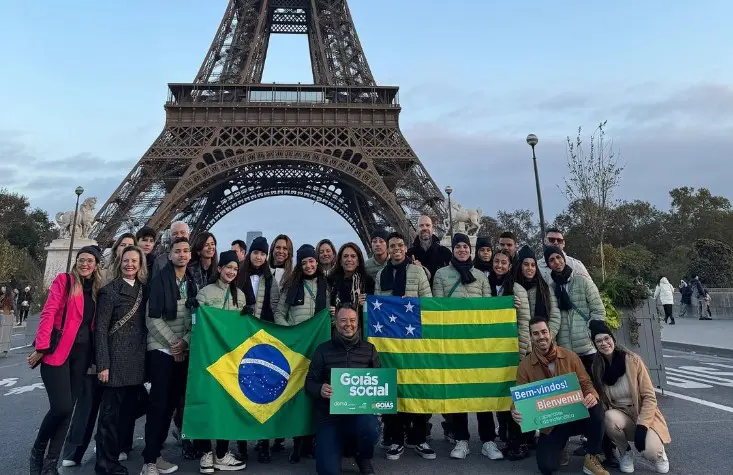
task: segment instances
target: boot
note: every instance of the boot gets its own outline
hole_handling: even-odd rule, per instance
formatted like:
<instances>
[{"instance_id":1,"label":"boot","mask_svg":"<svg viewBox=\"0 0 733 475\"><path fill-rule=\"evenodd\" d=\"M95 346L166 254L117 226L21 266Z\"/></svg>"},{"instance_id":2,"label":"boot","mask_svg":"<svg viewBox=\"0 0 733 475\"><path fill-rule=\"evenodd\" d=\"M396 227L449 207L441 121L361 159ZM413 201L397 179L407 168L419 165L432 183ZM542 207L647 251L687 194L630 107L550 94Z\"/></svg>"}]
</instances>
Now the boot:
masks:
<instances>
[{"instance_id":1,"label":"boot","mask_svg":"<svg viewBox=\"0 0 733 475\"><path fill-rule=\"evenodd\" d=\"M30 475L41 475L43 468L43 463L46 450L48 443L39 444L41 443L36 443L32 448L31 452L29 465L30 469L29 471Z\"/></svg>"},{"instance_id":2,"label":"boot","mask_svg":"<svg viewBox=\"0 0 733 475\"><path fill-rule=\"evenodd\" d=\"M293 450L289 457L289 463L296 464L300 462L301 458L301 453L303 446L303 441L304 443L303 437L295 437L294 440Z\"/></svg>"},{"instance_id":3,"label":"boot","mask_svg":"<svg viewBox=\"0 0 733 475\"><path fill-rule=\"evenodd\" d=\"M43 464L43 468L41 474L44 475L60 475L57 469L58 463L58 459L52 459L46 458Z\"/></svg>"}]
</instances>

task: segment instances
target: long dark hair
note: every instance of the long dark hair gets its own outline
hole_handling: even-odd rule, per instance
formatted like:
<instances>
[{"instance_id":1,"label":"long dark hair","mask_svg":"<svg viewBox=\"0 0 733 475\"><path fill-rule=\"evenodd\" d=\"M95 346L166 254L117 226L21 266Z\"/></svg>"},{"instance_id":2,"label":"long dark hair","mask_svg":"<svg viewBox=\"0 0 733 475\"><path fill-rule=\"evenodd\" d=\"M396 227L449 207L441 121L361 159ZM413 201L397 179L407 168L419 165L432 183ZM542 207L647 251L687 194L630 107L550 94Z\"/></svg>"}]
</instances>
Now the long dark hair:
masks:
<instances>
[{"instance_id":1,"label":"long dark hair","mask_svg":"<svg viewBox=\"0 0 733 475\"><path fill-rule=\"evenodd\" d=\"M493 296L497 296L495 291L494 282L498 277L493 268L493 260L499 255L504 255L508 258L510 267L509 271L505 275L502 285L503 292L501 296L510 296L514 295L513 287L514 281L513 273L514 261L510 253L504 249L500 249L493 253L491 262L492 264L489 273L489 280L491 284L491 291Z\"/></svg>"},{"instance_id":2,"label":"long dark hair","mask_svg":"<svg viewBox=\"0 0 733 475\"><path fill-rule=\"evenodd\" d=\"M231 297L235 308L239 308L237 294L239 289L238 284L239 269L238 267L238 272L234 279L228 284ZM221 274L217 266L217 271L215 277L216 280L219 280L221 278Z\"/></svg>"},{"instance_id":3,"label":"long dark hair","mask_svg":"<svg viewBox=\"0 0 733 475\"><path fill-rule=\"evenodd\" d=\"M285 293L293 285L298 283L302 283L304 276L303 270L301 261L294 266L292 273L288 276L284 276L281 284L281 288ZM312 278L317 278L323 276L324 274L323 270L320 265L317 264L315 273Z\"/></svg>"},{"instance_id":4,"label":"long dark hair","mask_svg":"<svg viewBox=\"0 0 733 475\"><path fill-rule=\"evenodd\" d=\"M251 275L251 269L252 265L251 258L251 252L248 252L244 260L240 266L238 272L238 277L234 280L240 283L244 282L250 279ZM262 265L263 270L262 277L267 279L271 277L272 273L270 268L266 259Z\"/></svg>"},{"instance_id":5,"label":"long dark hair","mask_svg":"<svg viewBox=\"0 0 733 475\"><path fill-rule=\"evenodd\" d=\"M202 232L197 234L193 240L191 246L191 259L189 265L193 263L200 263L201 252L210 236L213 239L215 246L218 246L217 240L213 234L209 232ZM216 269L218 266L218 257L215 249L210 269Z\"/></svg>"},{"instance_id":6,"label":"long dark hair","mask_svg":"<svg viewBox=\"0 0 733 475\"><path fill-rule=\"evenodd\" d=\"M544 305L545 305L548 318L551 313L551 303L550 290L548 285L544 279L540 274L539 266L537 264L537 260L533 256L536 266L536 272L533 280L529 280L522 274L522 262L517 260L513 265L512 274L513 281L521 285L526 289L531 288L534 283L537 288L536 292L539 292L542 296ZM531 312L534 312L534 309L530 309Z\"/></svg>"},{"instance_id":7,"label":"long dark hair","mask_svg":"<svg viewBox=\"0 0 733 475\"><path fill-rule=\"evenodd\" d=\"M288 249L289 257L284 264L284 272L283 279L289 275L293 272L293 263L294 255L293 242L287 235L283 234L278 234L272 242L267 262L268 262L270 268L273 269L275 268L275 258L274 254L276 243L280 240L284 240Z\"/></svg>"},{"instance_id":8,"label":"long dark hair","mask_svg":"<svg viewBox=\"0 0 733 475\"><path fill-rule=\"evenodd\" d=\"M345 272L341 262L343 253L348 247L354 250L357 256L359 262L357 267L355 273L360 275L363 283L367 275L365 265L364 257L362 252L358 245L352 242L347 242L341 246L337 254L335 266L329 277L334 280L345 278Z\"/></svg>"},{"instance_id":9,"label":"long dark hair","mask_svg":"<svg viewBox=\"0 0 733 475\"><path fill-rule=\"evenodd\" d=\"M590 374L594 387L597 389L602 402L605 406L610 407L609 401L607 400L605 391L601 390L606 384L603 380L603 377L607 369L610 364L604 356L600 352L596 352L591 367L591 374ZM633 354L628 349L618 344L614 339L614 345L615 345L613 358L618 357L626 357L627 354ZM594 347L595 349L595 342L593 342Z\"/></svg>"},{"instance_id":10,"label":"long dark hair","mask_svg":"<svg viewBox=\"0 0 733 475\"><path fill-rule=\"evenodd\" d=\"M333 271L335 264L330 269L322 269L322 264L321 266L319 255L320 257L320 248L324 245L330 246L333 253L336 254L336 249L332 241L328 239L323 239L318 242L315 249L316 249L317 260L319 269L326 271ZM296 264L300 267L301 262ZM336 257L333 258L336 259ZM338 260L335 261L338 262Z\"/></svg>"},{"instance_id":11,"label":"long dark hair","mask_svg":"<svg viewBox=\"0 0 733 475\"><path fill-rule=\"evenodd\" d=\"M117 265L117 252L119 247L124 239L129 238L133 240L133 246L137 246L137 240L135 235L128 232L124 233L117 238L114 243L111 250L111 254L109 258L109 261L105 267L105 268L109 270L113 270Z\"/></svg>"}]
</instances>

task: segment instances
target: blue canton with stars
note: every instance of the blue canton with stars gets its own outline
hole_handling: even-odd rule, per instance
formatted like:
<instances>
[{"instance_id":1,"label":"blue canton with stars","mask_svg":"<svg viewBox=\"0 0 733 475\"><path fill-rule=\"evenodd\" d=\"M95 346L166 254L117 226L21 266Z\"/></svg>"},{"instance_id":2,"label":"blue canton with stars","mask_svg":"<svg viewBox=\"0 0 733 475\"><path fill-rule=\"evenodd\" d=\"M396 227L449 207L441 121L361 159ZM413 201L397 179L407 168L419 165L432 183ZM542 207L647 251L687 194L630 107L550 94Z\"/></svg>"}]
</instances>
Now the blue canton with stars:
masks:
<instances>
[{"instance_id":1,"label":"blue canton with stars","mask_svg":"<svg viewBox=\"0 0 733 475\"><path fill-rule=\"evenodd\" d=\"M419 297L374 296L370 295L367 299L368 315L368 337L377 337L407 339L417 339L422 338L422 328Z\"/></svg>"}]
</instances>

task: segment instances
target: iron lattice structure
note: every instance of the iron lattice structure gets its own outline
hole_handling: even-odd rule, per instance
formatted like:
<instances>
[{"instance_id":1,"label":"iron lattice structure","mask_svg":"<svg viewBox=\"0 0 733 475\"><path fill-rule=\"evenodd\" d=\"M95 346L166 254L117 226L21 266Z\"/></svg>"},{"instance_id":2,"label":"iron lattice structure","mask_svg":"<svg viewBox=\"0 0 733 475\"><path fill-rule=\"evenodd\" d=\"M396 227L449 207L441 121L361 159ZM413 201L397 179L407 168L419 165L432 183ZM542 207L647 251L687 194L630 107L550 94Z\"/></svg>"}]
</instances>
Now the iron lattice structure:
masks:
<instances>
[{"instance_id":1,"label":"iron lattice structure","mask_svg":"<svg viewBox=\"0 0 733 475\"><path fill-rule=\"evenodd\" d=\"M447 214L443 196L400 131L398 88L377 85L363 53L346 0L230 0L222 21L193 84L169 84L164 130L98 212L92 234L101 245L110 245L116 235L144 222L160 231L179 218L189 223L193 233L209 229L229 212L246 203L269 196L286 195L307 198L328 206L348 221L368 249L370 232L379 227L391 228L413 237L413 221L418 214L428 214L442 224ZM261 84L262 74L271 34L308 34L314 85Z\"/></svg>"}]
</instances>

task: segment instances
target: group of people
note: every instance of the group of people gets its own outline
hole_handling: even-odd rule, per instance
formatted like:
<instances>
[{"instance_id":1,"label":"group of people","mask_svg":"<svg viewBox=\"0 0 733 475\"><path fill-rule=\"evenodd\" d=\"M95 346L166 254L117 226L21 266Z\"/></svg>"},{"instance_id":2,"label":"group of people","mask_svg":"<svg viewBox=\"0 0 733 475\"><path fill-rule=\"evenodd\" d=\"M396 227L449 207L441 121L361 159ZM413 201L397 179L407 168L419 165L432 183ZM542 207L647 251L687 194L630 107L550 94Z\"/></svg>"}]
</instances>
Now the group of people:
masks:
<instances>
[{"instance_id":1,"label":"group of people","mask_svg":"<svg viewBox=\"0 0 733 475\"><path fill-rule=\"evenodd\" d=\"M375 474L371 461L381 429L386 459L398 461L408 447L425 460L438 457L429 443L430 415L401 413L381 416L330 415L327 405L331 395L330 368L379 368L379 354L361 333L365 295L460 298L513 296L517 315L519 351L518 385L575 371L582 386L590 416L585 422L559 426L536 435L521 433L519 411L476 413L482 455L490 459L523 460L535 449L540 472L553 474L566 460L565 444L570 436L582 433L586 436L584 470L588 474L608 474L602 463L618 463L624 473L632 473L634 457L630 442L664 474L670 468L663 445L671 441L646 369L639 357L615 344L612 332L604 324L605 310L596 286L582 263L564 253L564 237L558 229L549 229L541 259L528 246L520 248L512 232L501 233L496 250L489 238L479 237L473 246L468 235L454 234L450 249L441 245L429 217L421 216L413 243L399 233L376 230L371 239L371 256L366 260L358 244L346 243L338 249L327 239L295 249L290 237L278 234L270 245L262 236L247 246L239 239L222 251L213 233L201 232L189 242L189 227L181 221L171 224L169 250L156 256L157 233L151 227L118 237L106 264L98 247L79 249L72 271L56 276L41 315L34 351L28 358L31 367L39 366L50 404L30 453L30 474L56 474L60 458L64 466L80 465L97 420L95 472L101 475L128 474L123 462L131 450L135 420L146 414L142 475L173 474L179 467L160 456L172 421L175 433L180 435L184 409L191 329L196 308L201 305L233 310L281 325L296 325L329 308L334 329L331 340L317 347L305 383L305 392L315 400L318 421L316 435L295 437L290 462L297 463L304 457L315 457L318 474L340 474L342 456L354 456L361 474ZM230 441L182 440L184 458L199 458L200 473L243 470L247 461L247 434L242 434L237 455L230 451ZM449 457L461 460L469 455L468 415L456 408L455 413L442 415L444 436L454 444ZM268 464L272 452L284 450L284 439L256 441L257 461Z\"/></svg>"},{"instance_id":2,"label":"group of people","mask_svg":"<svg viewBox=\"0 0 733 475\"><path fill-rule=\"evenodd\" d=\"M11 288L3 284L0 288L0 315L15 315L15 325L21 325L27 319L32 299L31 287L27 286L21 290L16 288L11 291Z\"/></svg>"}]
</instances>

